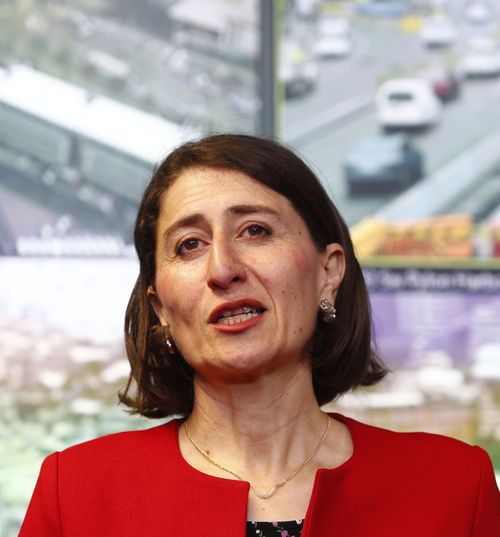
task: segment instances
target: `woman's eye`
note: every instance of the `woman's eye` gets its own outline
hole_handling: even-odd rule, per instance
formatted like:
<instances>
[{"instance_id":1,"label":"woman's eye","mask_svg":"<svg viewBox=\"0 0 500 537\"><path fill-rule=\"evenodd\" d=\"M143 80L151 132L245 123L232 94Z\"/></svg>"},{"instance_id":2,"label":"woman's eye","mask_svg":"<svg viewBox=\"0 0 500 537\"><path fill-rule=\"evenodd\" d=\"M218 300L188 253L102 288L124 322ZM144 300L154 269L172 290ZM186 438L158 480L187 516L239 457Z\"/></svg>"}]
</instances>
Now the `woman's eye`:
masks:
<instances>
[{"instance_id":1,"label":"woman's eye","mask_svg":"<svg viewBox=\"0 0 500 537\"><path fill-rule=\"evenodd\" d=\"M269 230L261 225L253 224L246 228L246 232L251 236L257 236L266 235L270 234Z\"/></svg>"},{"instance_id":2,"label":"woman's eye","mask_svg":"<svg viewBox=\"0 0 500 537\"><path fill-rule=\"evenodd\" d=\"M191 239L184 240L184 241L180 243L177 249L177 253L181 254L194 250L199 247L200 240L196 239L191 238Z\"/></svg>"}]
</instances>

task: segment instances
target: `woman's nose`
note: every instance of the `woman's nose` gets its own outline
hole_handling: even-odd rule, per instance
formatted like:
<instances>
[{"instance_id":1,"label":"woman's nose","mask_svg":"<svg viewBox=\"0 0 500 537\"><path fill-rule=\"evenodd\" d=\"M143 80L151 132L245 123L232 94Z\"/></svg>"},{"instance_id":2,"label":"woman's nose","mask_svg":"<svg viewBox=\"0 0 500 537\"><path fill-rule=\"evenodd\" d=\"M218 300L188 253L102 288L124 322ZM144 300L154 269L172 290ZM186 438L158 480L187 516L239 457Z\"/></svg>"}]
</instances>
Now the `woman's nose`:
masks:
<instances>
[{"instance_id":1,"label":"woman's nose","mask_svg":"<svg viewBox=\"0 0 500 537\"><path fill-rule=\"evenodd\" d=\"M246 280L246 272L243 264L234 245L222 241L218 242L214 240L211 245L210 253L208 257L207 278L208 286L212 289L226 289L236 282Z\"/></svg>"}]
</instances>

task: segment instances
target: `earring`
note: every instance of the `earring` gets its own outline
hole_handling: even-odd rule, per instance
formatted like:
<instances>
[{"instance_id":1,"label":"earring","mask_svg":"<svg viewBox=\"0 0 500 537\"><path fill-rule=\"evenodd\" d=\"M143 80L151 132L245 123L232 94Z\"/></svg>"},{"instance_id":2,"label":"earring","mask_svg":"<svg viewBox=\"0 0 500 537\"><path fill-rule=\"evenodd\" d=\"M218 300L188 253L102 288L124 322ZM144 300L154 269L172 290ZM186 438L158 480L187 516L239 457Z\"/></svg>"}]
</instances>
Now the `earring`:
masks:
<instances>
[{"instance_id":1,"label":"earring","mask_svg":"<svg viewBox=\"0 0 500 537\"><path fill-rule=\"evenodd\" d=\"M168 353L172 356L174 356L175 352L173 341L173 340L168 334L166 338L166 342Z\"/></svg>"},{"instance_id":2,"label":"earring","mask_svg":"<svg viewBox=\"0 0 500 537\"><path fill-rule=\"evenodd\" d=\"M322 299L319 304L319 308L322 315L323 321L329 324L333 324L336 318L336 310L335 306L331 302L326 299Z\"/></svg>"}]
</instances>

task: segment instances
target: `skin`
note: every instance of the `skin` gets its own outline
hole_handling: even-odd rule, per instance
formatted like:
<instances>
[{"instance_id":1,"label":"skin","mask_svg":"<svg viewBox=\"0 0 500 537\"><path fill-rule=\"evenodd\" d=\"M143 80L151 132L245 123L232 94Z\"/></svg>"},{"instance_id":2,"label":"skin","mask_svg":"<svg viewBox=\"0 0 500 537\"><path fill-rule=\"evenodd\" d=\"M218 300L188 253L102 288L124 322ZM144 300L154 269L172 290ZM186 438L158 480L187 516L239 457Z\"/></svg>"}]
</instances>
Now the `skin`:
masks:
<instances>
[{"instance_id":1,"label":"skin","mask_svg":"<svg viewBox=\"0 0 500 537\"><path fill-rule=\"evenodd\" d=\"M213 458L264 490L287 477L315 448L324 431L328 419L318 406L314 394L307 348L315 326L318 303L325 297L333 303L344 273L344 255L340 244L330 244L322 251L318 251L303 220L286 198L240 172L194 168L184 172L163 196L157 230L156 273L155 285L149 289L149 297L161 323L167 326L179 349L195 371L195 392L194 409L187 421L192 436ZM304 518L317 468L338 466L350 457L353 445L344 424L333 420L328 436L312 461L270 500L262 500L249 493L248 520L283 520ZM246 328L229 333L211 320L215 308L239 299L257 302L264 309ZM208 474L228 478L232 476L209 463L193 448L181 427L179 439L180 451L189 464Z\"/></svg>"}]
</instances>

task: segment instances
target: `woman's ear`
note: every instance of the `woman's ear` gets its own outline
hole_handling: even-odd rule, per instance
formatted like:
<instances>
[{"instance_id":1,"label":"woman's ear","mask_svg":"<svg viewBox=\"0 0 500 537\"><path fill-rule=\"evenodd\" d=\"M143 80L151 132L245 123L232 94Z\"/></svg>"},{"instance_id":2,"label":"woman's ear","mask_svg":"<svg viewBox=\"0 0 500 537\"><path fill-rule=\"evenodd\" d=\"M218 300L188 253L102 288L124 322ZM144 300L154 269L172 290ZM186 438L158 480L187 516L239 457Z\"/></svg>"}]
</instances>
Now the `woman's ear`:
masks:
<instances>
[{"instance_id":1,"label":"woman's ear","mask_svg":"<svg viewBox=\"0 0 500 537\"><path fill-rule=\"evenodd\" d=\"M154 285L150 285L147 290L147 296L162 326L169 326L167 320L163 312L163 306L153 286Z\"/></svg>"},{"instance_id":2,"label":"woman's ear","mask_svg":"<svg viewBox=\"0 0 500 537\"><path fill-rule=\"evenodd\" d=\"M338 289L343 279L345 271L345 256L344 251L341 245L337 243L332 243L327 245L323 254L323 266L322 264L324 278L321 298L327 299L334 304L337 296Z\"/></svg>"}]
</instances>

